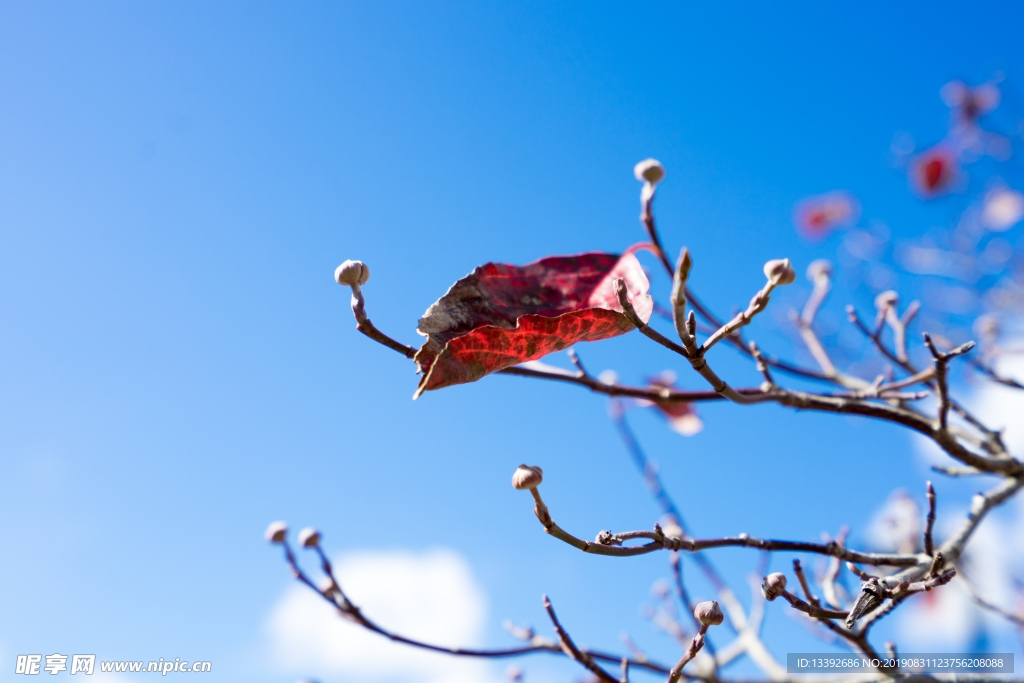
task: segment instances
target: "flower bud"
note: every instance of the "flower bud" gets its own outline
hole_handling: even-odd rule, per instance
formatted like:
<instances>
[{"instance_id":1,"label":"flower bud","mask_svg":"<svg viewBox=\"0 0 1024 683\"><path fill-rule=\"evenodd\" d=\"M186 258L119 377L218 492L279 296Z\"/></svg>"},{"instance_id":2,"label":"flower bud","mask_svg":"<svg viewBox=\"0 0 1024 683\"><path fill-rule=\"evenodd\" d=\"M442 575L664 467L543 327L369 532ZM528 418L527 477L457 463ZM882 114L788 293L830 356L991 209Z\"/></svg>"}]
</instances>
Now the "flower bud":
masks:
<instances>
[{"instance_id":1,"label":"flower bud","mask_svg":"<svg viewBox=\"0 0 1024 683\"><path fill-rule=\"evenodd\" d=\"M637 180L656 185L662 181L665 175L665 169L660 162L652 158L649 158L636 164L634 170L634 174Z\"/></svg>"},{"instance_id":2,"label":"flower bud","mask_svg":"<svg viewBox=\"0 0 1024 683\"><path fill-rule=\"evenodd\" d=\"M715 601L706 601L697 605L694 610L694 615L701 624L706 626L713 625L719 625L724 621L724 616L717 602Z\"/></svg>"},{"instance_id":3,"label":"flower bud","mask_svg":"<svg viewBox=\"0 0 1024 683\"><path fill-rule=\"evenodd\" d=\"M773 601L786 588L787 580L784 574L780 573L773 573L764 578L761 589L764 598L769 601Z\"/></svg>"},{"instance_id":4,"label":"flower bud","mask_svg":"<svg viewBox=\"0 0 1024 683\"><path fill-rule=\"evenodd\" d=\"M512 481L514 488L520 490L536 488L542 481L543 473L542 468L523 464L518 467L513 476Z\"/></svg>"},{"instance_id":5,"label":"flower bud","mask_svg":"<svg viewBox=\"0 0 1024 683\"><path fill-rule=\"evenodd\" d=\"M347 260L338 266L335 272L335 279L339 284L349 286L365 284L368 280L369 276L369 269L367 265L360 261Z\"/></svg>"},{"instance_id":6,"label":"flower bud","mask_svg":"<svg viewBox=\"0 0 1024 683\"><path fill-rule=\"evenodd\" d=\"M775 259L767 262L764 266L763 272L768 280L775 286L791 284L795 281L796 275L789 259Z\"/></svg>"},{"instance_id":7,"label":"flower bud","mask_svg":"<svg viewBox=\"0 0 1024 683\"><path fill-rule=\"evenodd\" d=\"M687 278L691 269L693 264L688 248L684 247L681 251L677 264L677 271L682 278Z\"/></svg>"},{"instance_id":8,"label":"flower bud","mask_svg":"<svg viewBox=\"0 0 1024 683\"><path fill-rule=\"evenodd\" d=\"M810 282L815 283L821 278L827 279L831 277L833 270L831 262L826 259L818 259L811 262L806 271L806 277Z\"/></svg>"},{"instance_id":9,"label":"flower bud","mask_svg":"<svg viewBox=\"0 0 1024 683\"><path fill-rule=\"evenodd\" d=\"M306 527L299 532L298 537L298 543L303 547L310 548L317 547L319 544L321 536L319 531L311 527Z\"/></svg>"},{"instance_id":10,"label":"flower bud","mask_svg":"<svg viewBox=\"0 0 1024 683\"><path fill-rule=\"evenodd\" d=\"M273 543L284 543L287 534L288 528L286 523L282 521L278 521L270 524L267 528L264 535L267 541Z\"/></svg>"},{"instance_id":11,"label":"flower bud","mask_svg":"<svg viewBox=\"0 0 1024 683\"><path fill-rule=\"evenodd\" d=\"M894 308L898 305L899 299L898 292L891 290L883 292L877 296L874 303L877 310L882 311L890 308Z\"/></svg>"},{"instance_id":12,"label":"flower bud","mask_svg":"<svg viewBox=\"0 0 1024 683\"><path fill-rule=\"evenodd\" d=\"M661 518L659 523L662 529L662 533L669 538L675 538L684 539L684 531L678 523L673 515L666 515Z\"/></svg>"}]
</instances>

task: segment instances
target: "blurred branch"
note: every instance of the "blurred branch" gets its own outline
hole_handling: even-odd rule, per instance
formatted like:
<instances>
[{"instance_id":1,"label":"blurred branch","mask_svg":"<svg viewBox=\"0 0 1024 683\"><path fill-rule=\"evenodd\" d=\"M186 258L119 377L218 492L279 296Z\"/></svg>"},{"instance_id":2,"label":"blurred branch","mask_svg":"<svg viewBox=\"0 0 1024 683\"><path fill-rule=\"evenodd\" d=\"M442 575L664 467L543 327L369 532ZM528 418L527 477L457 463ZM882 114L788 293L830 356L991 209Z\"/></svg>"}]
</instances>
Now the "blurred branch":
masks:
<instances>
[{"instance_id":1,"label":"blurred branch","mask_svg":"<svg viewBox=\"0 0 1024 683\"><path fill-rule=\"evenodd\" d=\"M1024 389L1024 385L1010 378L1003 377L999 375L989 366L982 361L976 358L970 358L969 363L993 381L999 384L1016 389Z\"/></svg>"},{"instance_id":2,"label":"blurred branch","mask_svg":"<svg viewBox=\"0 0 1024 683\"><path fill-rule=\"evenodd\" d=\"M681 512L662 484L656 468L648 460L629 426L624 414L614 413L612 420L634 463L640 471L649 492L662 509L680 528L684 536L690 536L690 532ZM718 592L719 599L725 607L725 613L734 629L737 633L745 627L746 619L742 606L711 562L701 552L693 552L690 556L711 584Z\"/></svg>"},{"instance_id":3,"label":"blurred branch","mask_svg":"<svg viewBox=\"0 0 1024 683\"><path fill-rule=\"evenodd\" d=\"M1020 626L1024 626L1024 616L1010 612L981 597L970 579L964 574L960 565L957 565L957 567L961 581L973 601L983 608L992 612Z\"/></svg>"},{"instance_id":4,"label":"blurred branch","mask_svg":"<svg viewBox=\"0 0 1024 683\"><path fill-rule=\"evenodd\" d=\"M871 341L879 352L911 375L917 375L921 372L906 358L901 358L896 354L889 350L881 340L879 331L871 331L862 321L853 306L847 306L846 310L849 321ZM987 439L979 444L990 452L996 454L1005 454L1005 450L998 432L988 428L965 409L958 403L947 396L947 403L950 408L983 434ZM938 391L938 380L928 383L934 391Z\"/></svg>"}]
</instances>

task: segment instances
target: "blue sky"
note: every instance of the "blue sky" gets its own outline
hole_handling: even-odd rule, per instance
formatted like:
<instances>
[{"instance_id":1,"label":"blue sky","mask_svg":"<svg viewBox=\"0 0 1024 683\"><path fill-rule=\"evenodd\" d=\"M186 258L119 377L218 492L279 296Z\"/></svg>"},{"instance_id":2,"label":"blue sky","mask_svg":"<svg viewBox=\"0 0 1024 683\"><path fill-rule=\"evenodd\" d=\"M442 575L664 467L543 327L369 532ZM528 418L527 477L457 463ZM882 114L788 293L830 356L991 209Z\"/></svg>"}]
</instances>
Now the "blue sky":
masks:
<instances>
[{"instance_id":1,"label":"blue sky","mask_svg":"<svg viewBox=\"0 0 1024 683\"><path fill-rule=\"evenodd\" d=\"M807 245L792 230L792 205L803 196L844 188L859 196L865 215L908 237L949 222L959 199L925 205L909 193L905 176L886 163L897 130L929 143L943 136L948 116L937 90L952 77L978 83L1004 71L1006 107L1022 102L1020 11L1008 3L824 6L543 3L1 3L0 12L0 357L0 434L5 474L0 537L9 558L0 568L0 655L6 668L18 653L96 652L100 659L208 658L222 681L278 681L319 673L281 669L266 655L266 619L290 582L287 568L260 535L272 519L320 527L330 553L449 548L464 558L488 600L483 643L507 644L500 620L544 622L539 595L547 591L581 641L616 650L621 629L667 660L676 652L637 612L654 580L669 573L664 557L621 560L584 556L544 535L508 477L523 460L546 468L545 495L560 524L586 537L602 529L648 528L658 517L605 415L604 400L576 389L499 376L410 400L416 381L411 363L355 333L346 292L330 279L337 263L355 257L371 265L366 304L373 322L396 338L417 345L416 320L456 279L484 261L524 263L547 255L622 249L641 239L633 163L653 155L669 169L655 206L670 251L687 244L695 260L693 287L720 313L744 304L761 285L763 261L788 255L801 271L812 258L834 255L836 244ZM705 432L686 440L646 413L631 419L699 536L746 533L811 539L849 522L856 538L897 485L921 494L926 475L908 436L889 426L764 408L704 407ZM629 383L676 364L668 353L631 335L578 350L594 371L613 368ZM821 647L776 608L765 639L778 650ZM801 352L767 322L750 330L777 354L800 358ZM757 557L725 550L714 557L739 584ZM753 369L721 348L721 367L737 385L759 382ZM537 677L578 674L551 659L525 663ZM834 314L848 301L867 309L874 291L837 292ZM699 378L678 368L683 386L700 389ZM654 272L654 293L666 299L667 282ZM941 482L952 499L972 489Z\"/></svg>"}]
</instances>

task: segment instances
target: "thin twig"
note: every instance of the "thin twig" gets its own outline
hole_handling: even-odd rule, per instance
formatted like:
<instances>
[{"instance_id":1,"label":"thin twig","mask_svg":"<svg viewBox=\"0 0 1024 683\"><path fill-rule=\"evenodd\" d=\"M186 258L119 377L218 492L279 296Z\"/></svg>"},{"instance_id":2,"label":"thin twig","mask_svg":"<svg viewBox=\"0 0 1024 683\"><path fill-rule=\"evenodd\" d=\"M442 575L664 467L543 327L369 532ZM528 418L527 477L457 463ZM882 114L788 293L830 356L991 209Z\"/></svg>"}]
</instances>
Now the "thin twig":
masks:
<instances>
[{"instance_id":1,"label":"thin twig","mask_svg":"<svg viewBox=\"0 0 1024 683\"><path fill-rule=\"evenodd\" d=\"M681 679L683 669L688 663L694 659L697 654L702 648L705 642L705 638L708 628L706 624L701 624L698 634L694 637L689 648L682 657L672 669L668 678L668 683L676 683Z\"/></svg>"},{"instance_id":2,"label":"thin twig","mask_svg":"<svg viewBox=\"0 0 1024 683\"><path fill-rule=\"evenodd\" d=\"M821 609L819 600L812 594L801 564L799 559L793 559L794 570L802 590L809 601L805 602L795 595L782 588L778 590L779 595L784 598L796 609L818 619L843 619L847 617L849 611L839 610Z\"/></svg>"},{"instance_id":3,"label":"thin twig","mask_svg":"<svg viewBox=\"0 0 1024 683\"><path fill-rule=\"evenodd\" d=\"M894 353L887 348L877 333L871 331L862 321L853 306L847 306L846 310L849 321L874 344L876 348L882 355L898 365L911 375L921 372L908 360L902 360ZM995 453L1005 453L1005 448L1002 443L998 432L990 429L983 424L957 402L949 399L949 407L987 437L987 441L982 444L989 451ZM932 388L937 390L937 383L934 383Z\"/></svg>"},{"instance_id":4,"label":"thin twig","mask_svg":"<svg viewBox=\"0 0 1024 683\"><path fill-rule=\"evenodd\" d=\"M821 582L823 593L826 601L834 607L838 609L842 607L842 602L839 597L837 589L839 579L843 565L843 561L836 557L829 559L829 565ZM849 533L849 526L843 526L839 531L834 541L841 546L845 546L845 541Z\"/></svg>"},{"instance_id":5,"label":"thin twig","mask_svg":"<svg viewBox=\"0 0 1024 683\"><path fill-rule=\"evenodd\" d=\"M973 358L968 361L969 363L988 377L995 382L1011 388L1020 389L1024 389L1024 385L1015 380L998 375L992 368L979 359Z\"/></svg>"},{"instance_id":6,"label":"thin twig","mask_svg":"<svg viewBox=\"0 0 1024 683\"><path fill-rule=\"evenodd\" d=\"M927 494L926 495L928 503L928 512L926 520L926 527L924 535L924 549L926 554L930 556L934 556L933 530L936 518L936 496L931 480L926 483Z\"/></svg>"},{"instance_id":7,"label":"thin twig","mask_svg":"<svg viewBox=\"0 0 1024 683\"><path fill-rule=\"evenodd\" d=\"M559 644L531 634L530 645L516 648L498 649L475 649L438 646L402 636L385 629L366 617L358 607L345 598L332 571L329 575L330 587L325 590L320 590L299 566L288 543L283 541L282 546L286 561L296 579L311 589L337 609L340 615L364 628L396 642L418 648L452 655L487 658L504 658L539 653L561 654L562 650ZM670 667L650 660L645 657L641 660L636 658L629 658L629 666L661 674L669 674ZM596 660L613 663L621 662L622 656L581 647L580 652Z\"/></svg>"},{"instance_id":8,"label":"thin twig","mask_svg":"<svg viewBox=\"0 0 1024 683\"><path fill-rule=\"evenodd\" d=\"M747 396L737 392L715 374L708 365L703 356L691 356L686 350L665 337L645 324L636 313L629 299L624 280L618 279L615 286L617 297L625 315L642 333L663 346L674 351L688 360L693 368L720 394L731 401L741 404L750 404L773 400L773 396L769 394Z\"/></svg>"},{"instance_id":9,"label":"thin twig","mask_svg":"<svg viewBox=\"0 0 1024 683\"><path fill-rule=\"evenodd\" d=\"M624 414L616 413L613 417L613 422L634 463L641 473L648 491L666 514L679 526L685 536L692 535L680 510L669 495L663 485L656 469L647 458L628 423ZM746 619L742 606L715 567L703 553L693 552L690 556L711 584L718 592L720 601L725 608L725 612L734 630L738 632L744 628Z\"/></svg>"},{"instance_id":10,"label":"thin twig","mask_svg":"<svg viewBox=\"0 0 1024 683\"><path fill-rule=\"evenodd\" d=\"M544 594L543 599L544 606L556 632L563 650L569 656L594 674L602 681L606 683L619 683L616 679L596 663L593 658L578 648L558 621L548 596Z\"/></svg>"},{"instance_id":11,"label":"thin twig","mask_svg":"<svg viewBox=\"0 0 1024 683\"><path fill-rule=\"evenodd\" d=\"M872 659L877 659L875 652L868 642L865 633L855 633L841 627L829 620L833 618L845 618L849 624L850 612L839 610L821 610L819 601L811 592L799 559L794 559L794 571L798 578L802 589L810 602L813 609L821 611L825 614L808 613L813 617L817 617L820 623L837 635L846 640ZM789 596L784 589L780 593L789 600Z\"/></svg>"},{"instance_id":12,"label":"thin twig","mask_svg":"<svg viewBox=\"0 0 1024 683\"><path fill-rule=\"evenodd\" d=\"M530 490L535 500L535 513L547 533L584 552L601 555L620 557L641 555L661 550L684 550L690 552L722 547L747 547L771 551L790 551L807 552L838 557L850 561L867 564L904 567L917 566L921 560L917 555L870 553L849 550L834 542L823 544L805 542L757 539L744 534L737 537L699 540L665 536L658 525L651 531L640 530L620 533L601 532L597 540L593 542L582 540L565 531L554 522L546 505L543 501L537 487ZM647 539L649 543L640 546L622 547L622 542L635 539Z\"/></svg>"},{"instance_id":13,"label":"thin twig","mask_svg":"<svg viewBox=\"0 0 1024 683\"><path fill-rule=\"evenodd\" d=\"M683 579L681 563L679 553L672 553L670 556L670 563L673 573L676 588L679 599L683 609L691 618L695 627L699 632L701 624L694 614L694 604L691 600L685 586ZM705 639L705 644L711 656L712 668L713 676L717 667L717 654L710 640Z\"/></svg>"}]
</instances>

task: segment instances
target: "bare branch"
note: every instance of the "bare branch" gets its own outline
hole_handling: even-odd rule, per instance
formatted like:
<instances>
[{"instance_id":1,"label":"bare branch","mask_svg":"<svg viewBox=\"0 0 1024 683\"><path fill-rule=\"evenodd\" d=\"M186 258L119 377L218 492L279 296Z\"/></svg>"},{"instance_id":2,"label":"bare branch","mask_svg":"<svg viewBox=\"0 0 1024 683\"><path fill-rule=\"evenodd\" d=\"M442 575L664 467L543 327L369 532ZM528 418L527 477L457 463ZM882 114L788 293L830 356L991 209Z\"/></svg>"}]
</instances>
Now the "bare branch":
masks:
<instances>
[{"instance_id":1,"label":"bare branch","mask_svg":"<svg viewBox=\"0 0 1024 683\"><path fill-rule=\"evenodd\" d=\"M846 310L849 321L870 340L881 354L898 365L910 374L914 375L920 372L909 360L902 360L885 346L877 332L872 332L861 320L853 306L847 306ZM1005 448L1002 443L999 433L987 427L951 398L948 406L988 438L979 444L991 453L1005 454ZM937 383L932 383L933 389L937 389Z\"/></svg>"},{"instance_id":2,"label":"bare branch","mask_svg":"<svg viewBox=\"0 0 1024 683\"><path fill-rule=\"evenodd\" d=\"M661 481L656 469L648 460L623 414L615 414L613 418L613 422L630 455L643 477L649 492L667 516L679 526L684 536L691 536L690 532L679 508L668 494ZM724 607L731 626L738 633L745 628L747 620L741 604L710 561L702 552L692 552L691 557L711 584L718 592L719 599Z\"/></svg>"},{"instance_id":3,"label":"bare branch","mask_svg":"<svg viewBox=\"0 0 1024 683\"><path fill-rule=\"evenodd\" d=\"M962 477L984 475L990 474L991 473L971 467L945 467L934 465L930 468L936 472L944 474L953 477Z\"/></svg>"},{"instance_id":4,"label":"bare branch","mask_svg":"<svg viewBox=\"0 0 1024 683\"><path fill-rule=\"evenodd\" d=\"M824 596L826 601L834 607L838 609L842 607L843 603L839 596L839 586L838 582L843 565L842 560L836 557L830 559L828 568L821 583ZM845 545L845 541L849 532L849 527L845 526L841 528L836 537L835 542L841 546Z\"/></svg>"},{"instance_id":5,"label":"bare branch","mask_svg":"<svg viewBox=\"0 0 1024 683\"><path fill-rule=\"evenodd\" d=\"M706 627L702 627L703 630L694 637L691 643L691 646L670 672L668 679L668 683L677 683L682 677L683 668L692 660L704 645L704 636L706 631Z\"/></svg>"},{"instance_id":6,"label":"bare branch","mask_svg":"<svg viewBox=\"0 0 1024 683\"><path fill-rule=\"evenodd\" d=\"M939 550L949 562L956 562L962 554L964 547L977 526L992 509L1016 493L1024 484L1024 478L1009 477L985 494L979 493L974 496L967 517L959 529L943 544Z\"/></svg>"},{"instance_id":7,"label":"bare branch","mask_svg":"<svg viewBox=\"0 0 1024 683\"><path fill-rule=\"evenodd\" d=\"M949 359L968 352L975 346L974 342L969 342L948 353L940 353L935 346L930 336L926 332L923 336L926 344L934 359L936 372L936 381L938 386L939 410L939 419L940 429L944 431L948 428L948 413L950 406L947 377L947 365Z\"/></svg>"},{"instance_id":8,"label":"bare branch","mask_svg":"<svg viewBox=\"0 0 1024 683\"><path fill-rule=\"evenodd\" d=\"M570 534L561 528L554 522L546 505L541 498L537 487L531 490L535 501L535 513L547 532L551 535L584 552L601 555L621 557L640 555L665 549L693 552L717 547L746 547L769 551L788 551L807 552L838 557L846 560L868 564L905 567L916 566L921 562L920 557L916 555L869 553L850 550L834 542L822 544L804 542L757 539L744 534L734 538L722 538L701 540L667 537L658 525L651 531L634 531L614 534L606 531L601 532L595 542L584 541ZM640 546L622 547L621 543L635 539L646 539L651 542Z\"/></svg>"},{"instance_id":9,"label":"bare branch","mask_svg":"<svg viewBox=\"0 0 1024 683\"><path fill-rule=\"evenodd\" d=\"M989 366L979 359L973 358L968 362L984 374L991 380L1008 387L1018 389L1024 389L1024 385L1010 378L1004 377L998 374Z\"/></svg>"},{"instance_id":10,"label":"bare branch","mask_svg":"<svg viewBox=\"0 0 1024 683\"><path fill-rule=\"evenodd\" d=\"M360 609L345 597L322 550L317 546L316 550L326 571L327 587L321 590L300 568L287 541L283 541L281 545L287 562L295 578L311 589L338 610L340 616L393 641L418 648L452 655L485 658L504 658L539 653L563 653L560 645L536 635L531 631L512 629L513 634L530 642L529 646L501 649L475 649L438 646L402 636L380 626L365 616ZM654 662L645 657L628 659L630 666L661 674L668 674L670 670L668 666ZM581 654L594 660L619 664L624 657L580 647Z\"/></svg>"},{"instance_id":11,"label":"bare branch","mask_svg":"<svg viewBox=\"0 0 1024 683\"><path fill-rule=\"evenodd\" d=\"M565 653L597 676L599 680L609 683L618 683L616 679L596 663L593 658L579 649L559 622L549 599L546 594L543 598L544 606L558 636L560 645Z\"/></svg>"},{"instance_id":12,"label":"bare branch","mask_svg":"<svg viewBox=\"0 0 1024 683\"><path fill-rule=\"evenodd\" d=\"M707 364L703 356L691 356L687 350L672 342L643 322L636 313L631 303L628 299L625 283L620 278L616 283L616 291L620 305L628 319L646 336L669 349L674 351L690 361L692 367L708 381L717 393L736 403L747 404L773 400L772 396L767 394L759 395L746 395L738 393L716 375Z\"/></svg>"},{"instance_id":13,"label":"bare branch","mask_svg":"<svg viewBox=\"0 0 1024 683\"><path fill-rule=\"evenodd\" d=\"M695 628L699 631L702 626L694 614L694 603L691 601L683 580L681 562L678 552L670 554L670 563L673 573L674 581L680 602L684 611L689 614L693 622ZM711 656L712 668L712 674L714 675L717 668L717 654L710 640L705 639L705 644Z\"/></svg>"}]
</instances>

